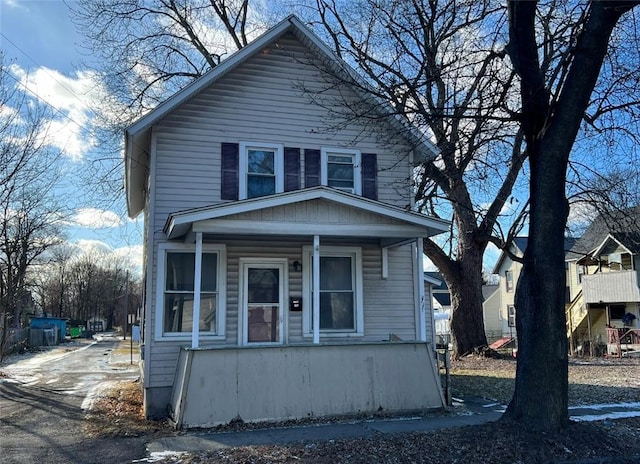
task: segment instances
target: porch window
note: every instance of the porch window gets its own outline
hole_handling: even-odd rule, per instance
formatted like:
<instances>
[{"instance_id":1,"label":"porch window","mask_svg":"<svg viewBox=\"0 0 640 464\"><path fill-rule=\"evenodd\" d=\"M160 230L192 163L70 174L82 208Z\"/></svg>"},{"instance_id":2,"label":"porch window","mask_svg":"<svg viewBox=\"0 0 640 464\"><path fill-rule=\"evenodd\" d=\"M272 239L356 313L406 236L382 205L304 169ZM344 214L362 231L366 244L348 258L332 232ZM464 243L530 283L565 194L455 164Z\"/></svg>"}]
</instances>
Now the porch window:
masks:
<instances>
[{"instance_id":1,"label":"porch window","mask_svg":"<svg viewBox=\"0 0 640 464\"><path fill-rule=\"evenodd\" d=\"M166 337L190 337L192 332L193 324L195 264L195 249L186 245L170 244L161 244L158 271L158 305L163 313L159 315L156 327L156 335L161 338ZM203 337L223 335L224 327L221 312L223 295L222 287L221 264L224 260L223 248L208 245L203 246L202 261L200 301L200 315L198 323L199 329Z\"/></svg>"},{"instance_id":2,"label":"porch window","mask_svg":"<svg viewBox=\"0 0 640 464\"><path fill-rule=\"evenodd\" d=\"M322 185L326 185L344 191L360 195L362 193L361 184L361 156L360 151L356 150L325 148L321 149L321 162L322 166L321 173L321 178Z\"/></svg>"},{"instance_id":3,"label":"porch window","mask_svg":"<svg viewBox=\"0 0 640 464\"><path fill-rule=\"evenodd\" d=\"M506 290L508 292L513 292L514 288L513 275L513 271L509 270L507 270L506 272L505 270Z\"/></svg>"},{"instance_id":4,"label":"porch window","mask_svg":"<svg viewBox=\"0 0 640 464\"><path fill-rule=\"evenodd\" d=\"M362 266L361 249L353 247L321 247L320 259L320 332L326 336L338 336L363 335L362 292ZM313 262L313 255L312 250L305 247L305 253L303 266L304 272L303 292L307 297L303 298L304 324L303 330L307 336L313 333L313 280L312 276Z\"/></svg>"},{"instance_id":5,"label":"porch window","mask_svg":"<svg viewBox=\"0 0 640 464\"><path fill-rule=\"evenodd\" d=\"M240 183L240 199L254 198L279 193L284 191L284 178L283 165L284 163L283 146L278 144L271 144L263 143L257 144L242 142L240 145L240 171L239 175Z\"/></svg>"}]
</instances>

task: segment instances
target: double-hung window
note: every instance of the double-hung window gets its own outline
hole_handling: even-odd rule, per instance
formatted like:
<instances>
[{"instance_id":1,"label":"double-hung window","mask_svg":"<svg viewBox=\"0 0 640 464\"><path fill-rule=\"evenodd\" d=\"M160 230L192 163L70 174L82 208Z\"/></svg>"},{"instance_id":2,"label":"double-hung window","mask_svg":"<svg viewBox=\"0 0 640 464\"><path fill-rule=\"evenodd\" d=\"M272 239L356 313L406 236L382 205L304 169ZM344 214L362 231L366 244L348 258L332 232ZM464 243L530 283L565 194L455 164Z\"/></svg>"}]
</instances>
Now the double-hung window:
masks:
<instances>
[{"instance_id":1,"label":"double-hung window","mask_svg":"<svg viewBox=\"0 0 640 464\"><path fill-rule=\"evenodd\" d=\"M507 305L507 316L508 326L511 327L515 327L516 323L515 319L516 317L516 311L515 306L511 305Z\"/></svg>"},{"instance_id":2,"label":"double-hung window","mask_svg":"<svg viewBox=\"0 0 640 464\"><path fill-rule=\"evenodd\" d=\"M158 299L157 306L162 309L157 318L156 335L160 338L190 337L193 329L195 285L195 247L179 244L160 244L159 249L158 286ZM200 308L198 326L201 336L219 337L224 335L224 268L225 254L223 246L203 245L200 281Z\"/></svg>"},{"instance_id":3,"label":"double-hung window","mask_svg":"<svg viewBox=\"0 0 640 464\"><path fill-rule=\"evenodd\" d=\"M509 270L505 271L506 291L509 292L513 292L514 290L513 271Z\"/></svg>"},{"instance_id":4,"label":"double-hung window","mask_svg":"<svg viewBox=\"0 0 640 464\"><path fill-rule=\"evenodd\" d=\"M339 189L343 191L360 195L362 193L361 184L361 154L359 150L331 148L321 148L321 184L327 186Z\"/></svg>"},{"instance_id":5,"label":"double-hung window","mask_svg":"<svg viewBox=\"0 0 640 464\"><path fill-rule=\"evenodd\" d=\"M319 300L320 332L325 336L340 336L363 335L363 318L362 265L361 249L356 247L321 247L320 259ZM311 247L305 247L303 259L303 295L304 314L303 329L306 335L311 335L313 331L313 295L315 291L313 280L313 253Z\"/></svg>"},{"instance_id":6,"label":"double-hung window","mask_svg":"<svg viewBox=\"0 0 640 464\"><path fill-rule=\"evenodd\" d=\"M239 149L240 160L239 167L239 187L240 199L253 198L274 194L284 191L283 155L283 146L279 144L241 142Z\"/></svg>"}]
</instances>

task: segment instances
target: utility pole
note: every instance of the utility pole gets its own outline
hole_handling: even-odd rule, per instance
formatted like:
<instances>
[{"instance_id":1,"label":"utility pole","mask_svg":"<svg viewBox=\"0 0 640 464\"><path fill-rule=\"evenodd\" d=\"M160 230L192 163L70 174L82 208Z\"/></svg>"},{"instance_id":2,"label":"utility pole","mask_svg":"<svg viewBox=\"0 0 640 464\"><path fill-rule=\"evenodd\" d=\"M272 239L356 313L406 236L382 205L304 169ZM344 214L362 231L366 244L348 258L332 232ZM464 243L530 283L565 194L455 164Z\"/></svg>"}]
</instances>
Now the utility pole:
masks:
<instances>
[{"instance_id":1,"label":"utility pole","mask_svg":"<svg viewBox=\"0 0 640 464\"><path fill-rule=\"evenodd\" d=\"M125 301L124 310L125 314L124 329L124 336L123 340L126 340L127 336L128 324L128 310L129 288L129 271L128 269L126 270L125 279L126 279L125 284Z\"/></svg>"}]
</instances>

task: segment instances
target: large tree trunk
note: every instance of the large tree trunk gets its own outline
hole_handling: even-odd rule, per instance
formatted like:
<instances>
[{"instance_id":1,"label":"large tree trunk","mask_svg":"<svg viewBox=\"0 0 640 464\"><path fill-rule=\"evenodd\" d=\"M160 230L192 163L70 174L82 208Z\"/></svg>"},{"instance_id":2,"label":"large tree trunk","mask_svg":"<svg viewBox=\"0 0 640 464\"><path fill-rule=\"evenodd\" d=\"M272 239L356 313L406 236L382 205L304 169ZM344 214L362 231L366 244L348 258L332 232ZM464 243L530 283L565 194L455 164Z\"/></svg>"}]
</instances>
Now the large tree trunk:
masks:
<instances>
[{"instance_id":1,"label":"large tree trunk","mask_svg":"<svg viewBox=\"0 0 640 464\"><path fill-rule=\"evenodd\" d=\"M560 429L568 423L568 364L566 326L564 306L565 277L564 264L564 230L568 213L568 205L565 192L566 171L571 150L607 50L611 33L621 15L639 3L638 1L600 2L591 3L586 21L577 39L569 70L556 105L551 108L549 91L544 84L544 75L538 62L538 51L535 35L536 3L511 0L509 4L510 16L510 38L509 51L514 67L521 79L522 123L531 167L529 237L522 270L516 292L516 326L519 344L515 391L504 417L522 421L530 428L547 431Z\"/></svg>"},{"instance_id":2,"label":"large tree trunk","mask_svg":"<svg viewBox=\"0 0 640 464\"><path fill-rule=\"evenodd\" d=\"M482 270L482 263L483 249L476 246L470 245L456 264L449 270L443 271L450 291L452 300L451 331L452 337L453 355L456 359L471 353L483 351L487 346L487 341L483 323Z\"/></svg>"},{"instance_id":3,"label":"large tree trunk","mask_svg":"<svg viewBox=\"0 0 640 464\"><path fill-rule=\"evenodd\" d=\"M568 213L568 204L564 194L565 164L558 162L562 155L556 149L554 157L549 151L544 157L531 155L531 200L529 238L524 257L523 269L518 282L515 299L516 312L516 328L518 335L518 356L515 393L507 411L507 417L519 419L526 417L528 425L545 430L564 426L568 421L568 358L565 315L564 308L565 286L564 249L564 229Z\"/></svg>"}]
</instances>

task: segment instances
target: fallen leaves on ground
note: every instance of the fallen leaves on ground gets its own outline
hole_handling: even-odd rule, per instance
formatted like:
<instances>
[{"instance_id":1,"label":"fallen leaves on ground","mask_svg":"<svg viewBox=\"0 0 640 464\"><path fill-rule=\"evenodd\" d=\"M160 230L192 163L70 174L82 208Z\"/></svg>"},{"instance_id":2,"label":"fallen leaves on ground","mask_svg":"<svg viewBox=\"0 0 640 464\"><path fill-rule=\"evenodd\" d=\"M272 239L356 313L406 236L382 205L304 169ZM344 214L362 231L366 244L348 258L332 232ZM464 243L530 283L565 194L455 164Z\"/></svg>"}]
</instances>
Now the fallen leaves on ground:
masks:
<instances>
[{"instance_id":1,"label":"fallen leaves on ground","mask_svg":"<svg viewBox=\"0 0 640 464\"><path fill-rule=\"evenodd\" d=\"M386 463L444 464L448 463L473 464L497 463L514 464L562 463L579 462L586 459L590 462L625 464L637 463L640 455L640 417L587 423L572 423L561 433L539 433L506 421L435 432L376 436L367 438L315 441L285 445L251 446L169 456L155 462L160 464L243 463L266 464L270 463L353 464ZM569 401L571 405L623 402L640 402L640 359L572 359L569 368ZM141 387L139 381L120 385L95 403L88 422L96 422L89 427L96 436L127 436L145 434L153 435L172 433L167 424L145 421L142 416ZM468 357L452 363L452 389L455 395L481 396L506 404L513 393L515 370L515 359ZM266 427L261 425L245 425L249 428ZM292 425L302 425L305 421L295 421ZM323 421L317 418L314 423Z\"/></svg>"},{"instance_id":2,"label":"fallen leaves on ground","mask_svg":"<svg viewBox=\"0 0 640 464\"><path fill-rule=\"evenodd\" d=\"M93 438L100 438L148 435L170 433L171 429L166 421L149 421L144 418L141 383L138 381L120 382L115 387L108 390L98 399L94 402L90 411L87 415L85 424L87 435Z\"/></svg>"}]
</instances>

